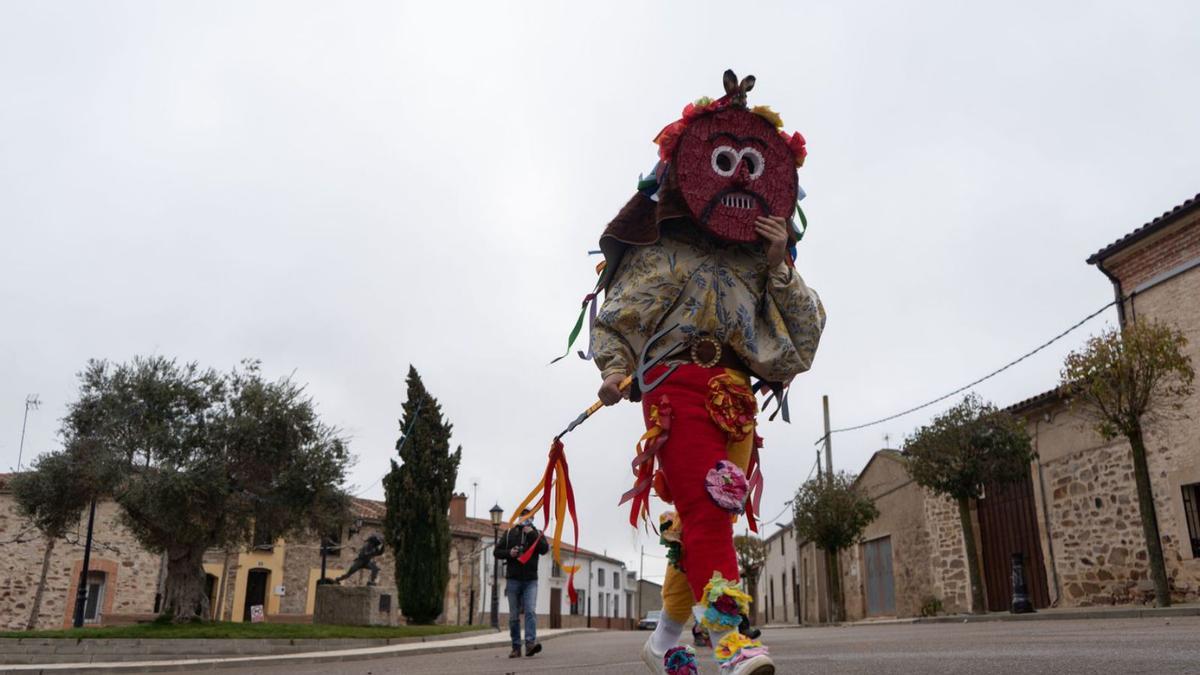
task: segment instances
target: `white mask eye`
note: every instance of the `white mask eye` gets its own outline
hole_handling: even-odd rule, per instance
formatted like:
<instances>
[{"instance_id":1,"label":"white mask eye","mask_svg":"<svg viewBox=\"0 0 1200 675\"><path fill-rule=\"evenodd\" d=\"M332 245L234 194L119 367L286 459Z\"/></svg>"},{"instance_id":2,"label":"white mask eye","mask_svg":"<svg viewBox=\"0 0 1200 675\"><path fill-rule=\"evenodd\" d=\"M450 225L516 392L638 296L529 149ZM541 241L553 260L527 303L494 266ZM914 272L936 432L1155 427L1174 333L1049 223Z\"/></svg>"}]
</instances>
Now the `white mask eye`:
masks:
<instances>
[{"instance_id":1,"label":"white mask eye","mask_svg":"<svg viewBox=\"0 0 1200 675\"><path fill-rule=\"evenodd\" d=\"M741 150L738 154L740 161L745 162L750 175L751 179L756 179L762 175L765 167L765 161L762 155L757 149L748 147Z\"/></svg>"},{"instance_id":2,"label":"white mask eye","mask_svg":"<svg viewBox=\"0 0 1200 675\"><path fill-rule=\"evenodd\" d=\"M721 146L714 149L711 158L711 163L713 171L719 175L725 177L733 175L741 155L729 146Z\"/></svg>"}]
</instances>

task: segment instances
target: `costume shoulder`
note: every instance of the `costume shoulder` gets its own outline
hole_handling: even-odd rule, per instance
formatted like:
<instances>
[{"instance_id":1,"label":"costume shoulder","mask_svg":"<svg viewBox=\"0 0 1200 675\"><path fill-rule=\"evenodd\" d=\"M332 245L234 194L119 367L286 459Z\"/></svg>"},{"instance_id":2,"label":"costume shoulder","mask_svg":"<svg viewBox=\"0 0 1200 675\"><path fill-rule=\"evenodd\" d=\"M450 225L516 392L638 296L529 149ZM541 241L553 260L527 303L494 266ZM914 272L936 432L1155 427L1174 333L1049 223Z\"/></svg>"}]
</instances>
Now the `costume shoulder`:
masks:
<instances>
[{"instance_id":1,"label":"costume shoulder","mask_svg":"<svg viewBox=\"0 0 1200 675\"><path fill-rule=\"evenodd\" d=\"M620 262L629 247L650 245L658 242L661 236L661 227L665 221L677 219L690 219L691 215L672 179L668 178L667 183L652 197L649 191L639 191L629 200L616 216L606 227L600 238L600 248L605 258L605 269L598 286L607 290L614 278Z\"/></svg>"}]
</instances>

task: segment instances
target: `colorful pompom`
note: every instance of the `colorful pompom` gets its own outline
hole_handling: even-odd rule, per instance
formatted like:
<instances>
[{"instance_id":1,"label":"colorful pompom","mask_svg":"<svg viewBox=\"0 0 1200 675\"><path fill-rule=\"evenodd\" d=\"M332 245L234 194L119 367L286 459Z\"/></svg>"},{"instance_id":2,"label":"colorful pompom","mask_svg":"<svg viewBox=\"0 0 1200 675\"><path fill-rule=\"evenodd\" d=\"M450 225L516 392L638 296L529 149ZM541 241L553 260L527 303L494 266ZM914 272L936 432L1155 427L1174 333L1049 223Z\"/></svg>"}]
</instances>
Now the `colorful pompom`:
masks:
<instances>
[{"instance_id":1,"label":"colorful pompom","mask_svg":"<svg viewBox=\"0 0 1200 675\"><path fill-rule=\"evenodd\" d=\"M684 645L671 648L664 654L664 672L668 675L698 675L698 667L694 648Z\"/></svg>"}]
</instances>

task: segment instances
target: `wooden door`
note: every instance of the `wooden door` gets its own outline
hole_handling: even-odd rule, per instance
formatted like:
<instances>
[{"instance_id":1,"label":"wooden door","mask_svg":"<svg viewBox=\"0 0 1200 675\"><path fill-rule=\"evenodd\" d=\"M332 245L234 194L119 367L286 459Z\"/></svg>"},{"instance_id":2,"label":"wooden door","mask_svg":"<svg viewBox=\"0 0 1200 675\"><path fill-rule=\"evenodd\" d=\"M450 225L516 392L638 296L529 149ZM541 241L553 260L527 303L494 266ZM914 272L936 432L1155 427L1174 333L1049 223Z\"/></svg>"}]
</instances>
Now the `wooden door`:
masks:
<instances>
[{"instance_id":1,"label":"wooden door","mask_svg":"<svg viewBox=\"0 0 1200 675\"><path fill-rule=\"evenodd\" d=\"M894 581L890 537L886 536L866 542L862 545L866 569L867 604L867 616L895 616Z\"/></svg>"},{"instance_id":2,"label":"wooden door","mask_svg":"<svg viewBox=\"0 0 1200 675\"><path fill-rule=\"evenodd\" d=\"M978 515L985 582L987 608L991 611L1005 611L1010 609L1012 599L1011 562L1013 553L1021 553L1024 561L1025 578L1031 601L1036 608L1049 607L1049 594L1041 546L1031 477L1027 475L1024 479L1007 485L990 484L985 487L983 499L978 500Z\"/></svg>"},{"instance_id":3,"label":"wooden door","mask_svg":"<svg viewBox=\"0 0 1200 675\"><path fill-rule=\"evenodd\" d=\"M558 588L550 588L550 629L562 628L562 589Z\"/></svg>"},{"instance_id":4,"label":"wooden door","mask_svg":"<svg viewBox=\"0 0 1200 675\"><path fill-rule=\"evenodd\" d=\"M256 568L248 571L243 616L243 622L252 622L252 606L261 605L265 616L267 591L270 571L266 569Z\"/></svg>"}]
</instances>

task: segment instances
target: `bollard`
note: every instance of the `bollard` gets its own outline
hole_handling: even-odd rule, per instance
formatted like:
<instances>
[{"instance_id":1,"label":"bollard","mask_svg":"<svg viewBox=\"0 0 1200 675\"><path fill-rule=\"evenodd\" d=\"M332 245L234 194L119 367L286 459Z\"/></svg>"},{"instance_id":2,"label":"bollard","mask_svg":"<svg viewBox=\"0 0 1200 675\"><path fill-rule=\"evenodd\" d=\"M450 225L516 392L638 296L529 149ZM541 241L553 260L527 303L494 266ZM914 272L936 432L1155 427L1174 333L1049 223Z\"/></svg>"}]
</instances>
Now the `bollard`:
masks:
<instances>
[{"instance_id":1,"label":"bollard","mask_svg":"<svg viewBox=\"0 0 1200 675\"><path fill-rule=\"evenodd\" d=\"M1012 553L1011 562L1012 602L1010 612L1014 614L1032 613L1036 612L1030 600L1025 577L1022 552Z\"/></svg>"}]
</instances>

